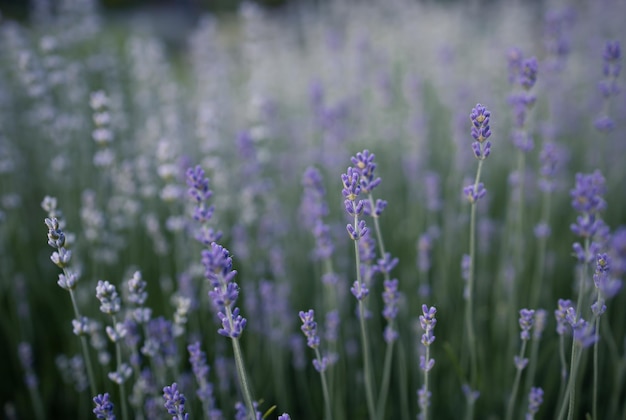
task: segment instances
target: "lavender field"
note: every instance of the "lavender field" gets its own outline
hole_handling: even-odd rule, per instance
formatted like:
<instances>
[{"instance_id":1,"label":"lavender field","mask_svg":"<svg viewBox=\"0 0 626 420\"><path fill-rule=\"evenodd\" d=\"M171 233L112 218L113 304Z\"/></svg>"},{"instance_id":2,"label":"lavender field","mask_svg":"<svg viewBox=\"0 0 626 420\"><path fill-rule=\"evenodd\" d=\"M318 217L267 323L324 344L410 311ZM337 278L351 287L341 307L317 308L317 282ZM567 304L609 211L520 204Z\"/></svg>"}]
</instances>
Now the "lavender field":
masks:
<instances>
[{"instance_id":1,"label":"lavender field","mask_svg":"<svg viewBox=\"0 0 626 420\"><path fill-rule=\"evenodd\" d=\"M446 5L405 0L302 2L271 10L245 2L234 16L201 16L172 43L140 19L112 20L91 0L61 0L52 11L45 1L33 1L27 22L0 17L0 372L0 417L8 419L402 419L626 419L626 95L621 48L626 45L626 1L462 2Z\"/></svg>"}]
</instances>

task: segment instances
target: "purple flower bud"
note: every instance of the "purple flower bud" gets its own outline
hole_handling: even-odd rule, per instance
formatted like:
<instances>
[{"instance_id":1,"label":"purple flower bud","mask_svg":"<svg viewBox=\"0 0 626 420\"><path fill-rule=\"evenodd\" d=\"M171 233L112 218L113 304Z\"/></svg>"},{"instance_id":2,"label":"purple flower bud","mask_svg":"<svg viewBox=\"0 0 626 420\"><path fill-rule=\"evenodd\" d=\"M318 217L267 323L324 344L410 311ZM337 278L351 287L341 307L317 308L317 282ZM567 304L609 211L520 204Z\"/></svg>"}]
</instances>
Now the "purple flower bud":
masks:
<instances>
[{"instance_id":1,"label":"purple flower bud","mask_svg":"<svg viewBox=\"0 0 626 420\"><path fill-rule=\"evenodd\" d=\"M517 370L522 370L526 367L528 363L528 359L526 358L522 358L516 355L515 357L514 355L514 364Z\"/></svg>"},{"instance_id":2,"label":"purple flower bud","mask_svg":"<svg viewBox=\"0 0 626 420\"><path fill-rule=\"evenodd\" d=\"M536 81L537 77L538 67L537 59L535 57L531 57L531 58L524 60L521 65L521 69L519 77L519 82L522 87L526 90L530 90L534 85Z\"/></svg>"},{"instance_id":3,"label":"purple flower bud","mask_svg":"<svg viewBox=\"0 0 626 420\"><path fill-rule=\"evenodd\" d=\"M535 311L533 310L523 309L519 311L520 314L519 323L521 330L521 339L524 341L528 341L530 338L530 331L533 325L534 321L534 315Z\"/></svg>"},{"instance_id":4,"label":"purple flower bud","mask_svg":"<svg viewBox=\"0 0 626 420\"><path fill-rule=\"evenodd\" d=\"M167 410L169 414L176 416L180 419L188 420L188 414L184 414L185 408L185 404L186 400L183 394L179 391L178 386L175 381L171 386L167 386L163 388L163 397L165 401L164 406Z\"/></svg>"},{"instance_id":5,"label":"purple flower bud","mask_svg":"<svg viewBox=\"0 0 626 420\"><path fill-rule=\"evenodd\" d=\"M314 310L310 309L308 312L300 311L299 316L303 324L301 327L301 329L307 338L307 344L309 347L314 349L319 347L320 342L320 338L317 334L317 324L314 320Z\"/></svg>"},{"instance_id":6,"label":"purple flower bud","mask_svg":"<svg viewBox=\"0 0 626 420\"><path fill-rule=\"evenodd\" d=\"M544 391L540 388L531 387L528 398L529 402L528 407L528 412L526 418L527 420L531 420L538 411L541 404L542 404L543 400Z\"/></svg>"},{"instance_id":7,"label":"purple flower bud","mask_svg":"<svg viewBox=\"0 0 626 420\"><path fill-rule=\"evenodd\" d=\"M477 104L472 110L470 114L470 118L472 123L471 132L472 137L476 140L481 143L491 136L490 126L489 125L490 113L485 106L480 105L482 104Z\"/></svg>"},{"instance_id":8,"label":"purple flower bud","mask_svg":"<svg viewBox=\"0 0 626 420\"><path fill-rule=\"evenodd\" d=\"M109 393L99 394L92 399L96 406L93 410L93 412L98 419L115 420L114 407L113 403L110 400Z\"/></svg>"},{"instance_id":9,"label":"purple flower bud","mask_svg":"<svg viewBox=\"0 0 626 420\"><path fill-rule=\"evenodd\" d=\"M369 290L366 286L364 282L358 283L358 281L355 281L350 289L351 293L355 296L357 300L361 301L365 299L369 294Z\"/></svg>"},{"instance_id":10,"label":"purple flower bud","mask_svg":"<svg viewBox=\"0 0 626 420\"><path fill-rule=\"evenodd\" d=\"M463 188L463 193L471 204L475 203L485 196L487 191L484 187L484 184L481 182L475 187L473 183Z\"/></svg>"}]
</instances>

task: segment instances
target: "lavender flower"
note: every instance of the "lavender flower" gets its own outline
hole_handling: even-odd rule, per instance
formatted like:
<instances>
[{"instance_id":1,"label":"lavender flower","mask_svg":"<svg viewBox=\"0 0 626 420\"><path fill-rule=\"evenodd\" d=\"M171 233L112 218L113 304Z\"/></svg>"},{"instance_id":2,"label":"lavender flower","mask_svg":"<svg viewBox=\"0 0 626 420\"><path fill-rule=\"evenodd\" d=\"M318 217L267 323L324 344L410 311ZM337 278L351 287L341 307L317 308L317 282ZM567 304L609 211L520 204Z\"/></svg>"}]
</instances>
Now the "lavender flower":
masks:
<instances>
[{"instance_id":1,"label":"lavender flower","mask_svg":"<svg viewBox=\"0 0 626 420\"><path fill-rule=\"evenodd\" d=\"M533 335L533 339L537 340L541 339L542 334L545 328L546 323L547 311L543 309L537 309L534 314Z\"/></svg>"},{"instance_id":2,"label":"lavender flower","mask_svg":"<svg viewBox=\"0 0 626 420\"><path fill-rule=\"evenodd\" d=\"M227 249L215 243L211 243L210 249L202 250L202 262L205 268L205 275L214 289L208 293L218 311L218 316L222 323L222 328L218 330L218 333L226 337L237 338L241 335L246 325L247 320L241 316L239 308L233 308L239 294L239 286L233 280L237 272L232 269L232 259Z\"/></svg>"},{"instance_id":3,"label":"lavender flower","mask_svg":"<svg viewBox=\"0 0 626 420\"><path fill-rule=\"evenodd\" d=\"M317 333L317 324L314 320L314 310L310 309L308 312L300 311L299 316L303 324L301 327L302 332L304 333L307 338L307 344L310 348L314 349L318 348L320 343L320 339Z\"/></svg>"},{"instance_id":4,"label":"lavender flower","mask_svg":"<svg viewBox=\"0 0 626 420\"><path fill-rule=\"evenodd\" d=\"M488 111L486 107L478 103L472 110L470 114L470 119L472 123L471 136L477 141L482 144L486 140L491 136L490 125L489 127L491 113Z\"/></svg>"},{"instance_id":5,"label":"lavender flower","mask_svg":"<svg viewBox=\"0 0 626 420\"><path fill-rule=\"evenodd\" d=\"M167 409L168 413L173 415L172 420L187 420L189 417L189 415L185 413L185 404L186 400L183 394L178 390L178 386L175 381L171 386L167 386L163 388L163 397L165 401L164 406Z\"/></svg>"},{"instance_id":6,"label":"lavender flower","mask_svg":"<svg viewBox=\"0 0 626 420\"><path fill-rule=\"evenodd\" d=\"M508 79L510 83L514 83L518 79L522 66L523 55L521 50L516 47L508 49L507 53L508 75L509 73Z\"/></svg>"},{"instance_id":7,"label":"lavender flower","mask_svg":"<svg viewBox=\"0 0 626 420\"><path fill-rule=\"evenodd\" d=\"M376 165L374 162L375 155L367 150L365 150L356 154L356 156L351 157L351 161L355 166L360 176L359 181L361 192L367 194L371 194L374 189L380 184L381 180L379 177L375 177L374 172Z\"/></svg>"},{"instance_id":8,"label":"lavender flower","mask_svg":"<svg viewBox=\"0 0 626 420\"><path fill-rule=\"evenodd\" d=\"M360 282L356 279L350 289L351 292L355 297L358 301L363 301L369 294L369 290L366 285L365 282Z\"/></svg>"},{"instance_id":9,"label":"lavender flower","mask_svg":"<svg viewBox=\"0 0 626 420\"><path fill-rule=\"evenodd\" d=\"M382 295L384 304L384 308L382 312L384 318L387 320L388 324L385 329L383 335L386 342L390 343L394 341L398 338L398 332L393 329L393 322L396 318L398 313L398 304L400 296L398 289L398 279L392 279L390 280L385 280L383 284L384 286L384 290Z\"/></svg>"},{"instance_id":10,"label":"lavender flower","mask_svg":"<svg viewBox=\"0 0 626 420\"><path fill-rule=\"evenodd\" d=\"M575 187L569 192L572 199L571 206L577 211L581 213L596 214L606 209L606 203L603 197L606 192L605 180L600 171L597 170L590 174L577 173L575 179Z\"/></svg>"},{"instance_id":11,"label":"lavender flower","mask_svg":"<svg viewBox=\"0 0 626 420\"><path fill-rule=\"evenodd\" d=\"M428 232L421 235L420 236L417 243L417 249L418 253L417 264L418 270L422 273L426 273L430 270L431 264L431 253L433 245L431 236Z\"/></svg>"},{"instance_id":12,"label":"lavender flower","mask_svg":"<svg viewBox=\"0 0 626 420\"><path fill-rule=\"evenodd\" d=\"M425 304L421 306L423 314L419 316L420 325L424 332L421 339L421 342L427 350L435 340L435 336L432 334L437 321L435 317L436 311L435 307L429 307ZM420 367L423 371L427 372L431 370L435 363L434 359L422 356L420 358Z\"/></svg>"},{"instance_id":13,"label":"lavender flower","mask_svg":"<svg viewBox=\"0 0 626 420\"><path fill-rule=\"evenodd\" d=\"M33 361L32 346L27 342L21 342L18 346L18 355L21 365L25 372L24 377L24 381L27 387L31 390L35 390L38 385L38 379L33 369Z\"/></svg>"},{"instance_id":14,"label":"lavender flower","mask_svg":"<svg viewBox=\"0 0 626 420\"><path fill-rule=\"evenodd\" d=\"M519 84L527 91L531 89L535 84L537 77L538 69L538 65L537 60L534 56L530 58L525 60L521 64L521 69L519 77Z\"/></svg>"},{"instance_id":15,"label":"lavender flower","mask_svg":"<svg viewBox=\"0 0 626 420\"><path fill-rule=\"evenodd\" d=\"M595 330L592 324L587 322L582 318L576 318L575 313L573 319L571 319L570 324L572 328L573 336L575 344L582 348L586 348L594 344L598 340L598 336L596 335Z\"/></svg>"},{"instance_id":16,"label":"lavender flower","mask_svg":"<svg viewBox=\"0 0 626 420\"><path fill-rule=\"evenodd\" d=\"M597 300L591 305L592 313L596 316L600 316L606 311L606 307L604 299L606 295L604 291L608 291L608 286L610 279L609 277L610 261L607 253L597 254L596 261L596 269L593 277L594 285L598 291Z\"/></svg>"},{"instance_id":17,"label":"lavender flower","mask_svg":"<svg viewBox=\"0 0 626 420\"><path fill-rule=\"evenodd\" d=\"M432 394L432 393L425 388L424 384L417 392L418 399L418 403L419 407L423 410L428 407L430 406L430 401ZM419 416L420 419L424 417L425 416Z\"/></svg>"},{"instance_id":18,"label":"lavender flower","mask_svg":"<svg viewBox=\"0 0 626 420\"><path fill-rule=\"evenodd\" d=\"M471 184L463 188L463 193L471 204L473 204L477 202L485 196L487 191L484 187L484 185L481 181L477 184Z\"/></svg>"},{"instance_id":19,"label":"lavender flower","mask_svg":"<svg viewBox=\"0 0 626 420\"><path fill-rule=\"evenodd\" d=\"M140 271L136 271L131 279L128 280L128 288L129 290L128 301L137 305L140 306L144 305L148 295L146 291L147 284L142 278Z\"/></svg>"},{"instance_id":20,"label":"lavender flower","mask_svg":"<svg viewBox=\"0 0 626 420\"><path fill-rule=\"evenodd\" d=\"M113 403L110 401L108 392L104 394L99 394L92 399L96 406L93 410L93 412L98 419L114 420L116 419L115 415L113 411L114 407Z\"/></svg>"},{"instance_id":21,"label":"lavender flower","mask_svg":"<svg viewBox=\"0 0 626 420\"><path fill-rule=\"evenodd\" d=\"M535 311L533 310L523 309L519 311L520 314L519 323L521 330L520 338L524 341L528 341L530 338L530 331L533 325L534 321L534 317Z\"/></svg>"},{"instance_id":22,"label":"lavender flower","mask_svg":"<svg viewBox=\"0 0 626 420\"><path fill-rule=\"evenodd\" d=\"M563 335L567 332L569 323L569 316L570 310L574 310L571 300L558 299L558 307L555 311L555 316L557 324L556 331L559 335Z\"/></svg>"},{"instance_id":23,"label":"lavender flower","mask_svg":"<svg viewBox=\"0 0 626 420\"><path fill-rule=\"evenodd\" d=\"M607 112L608 104L613 96L617 96L620 92L620 88L617 81L621 70L621 49L619 41L607 41L603 53L603 71L604 79L598 85L599 90L604 99L605 103L603 112ZM602 132L610 132L614 126L613 120L605 113L599 116L595 121L595 125L598 130Z\"/></svg>"},{"instance_id":24,"label":"lavender flower","mask_svg":"<svg viewBox=\"0 0 626 420\"><path fill-rule=\"evenodd\" d=\"M188 187L188 196L192 199L195 204L193 216L194 220L200 223L201 227L195 237L199 242L207 246L213 242L217 241L221 238L222 233L208 226L208 224L214 213L214 206L208 204L208 200L212 197L212 192L209 187L209 178L205 176L204 170L198 165L194 168L188 168L186 174L186 180Z\"/></svg>"},{"instance_id":25,"label":"lavender flower","mask_svg":"<svg viewBox=\"0 0 626 420\"><path fill-rule=\"evenodd\" d=\"M328 207L325 200L325 191L322 180L321 175L317 169L310 167L305 172L303 176L302 183L304 190L300 208L303 223L311 230L315 238L315 249L314 254L317 259L328 259L332 256L334 249L328 225L324 223L323 218L328 215Z\"/></svg>"},{"instance_id":26,"label":"lavender flower","mask_svg":"<svg viewBox=\"0 0 626 420\"><path fill-rule=\"evenodd\" d=\"M99 280L96 289L96 296L101 304L100 311L107 314L113 315L119 312L121 308L121 299L116 290L115 286L107 281Z\"/></svg>"},{"instance_id":27,"label":"lavender flower","mask_svg":"<svg viewBox=\"0 0 626 420\"><path fill-rule=\"evenodd\" d=\"M542 388L536 387L532 387L529 393L528 400L529 400L527 413L525 417L526 420L533 420L536 413L538 412L539 408L543 401L544 392Z\"/></svg>"}]
</instances>

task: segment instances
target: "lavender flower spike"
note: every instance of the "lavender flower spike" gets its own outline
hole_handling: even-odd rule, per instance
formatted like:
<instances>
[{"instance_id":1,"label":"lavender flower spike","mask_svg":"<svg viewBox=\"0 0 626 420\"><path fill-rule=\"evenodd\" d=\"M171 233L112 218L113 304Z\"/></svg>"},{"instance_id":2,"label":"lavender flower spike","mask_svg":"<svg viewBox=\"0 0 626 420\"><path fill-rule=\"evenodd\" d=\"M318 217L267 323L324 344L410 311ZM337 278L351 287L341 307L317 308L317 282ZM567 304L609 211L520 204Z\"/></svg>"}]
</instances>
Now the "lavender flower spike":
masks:
<instances>
[{"instance_id":1,"label":"lavender flower spike","mask_svg":"<svg viewBox=\"0 0 626 420\"><path fill-rule=\"evenodd\" d=\"M479 103L471 110L470 117L472 124L471 134L474 139L482 143L486 140L491 136L490 126L489 125L491 113L487 109L487 108Z\"/></svg>"},{"instance_id":2,"label":"lavender flower spike","mask_svg":"<svg viewBox=\"0 0 626 420\"><path fill-rule=\"evenodd\" d=\"M121 299L116 290L115 286L107 281L99 280L96 289L96 296L101 303L100 310L104 313L113 315L120 311L121 305Z\"/></svg>"},{"instance_id":3,"label":"lavender flower spike","mask_svg":"<svg viewBox=\"0 0 626 420\"><path fill-rule=\"evenodd\" d=\"M310 310L306 312L302 311L299 312L299 316L303 324L301 327L302 332L304 333L307 338L307 344L310 348L314 349L318 348L320 343L320 339L317 333L317 324L314 320L314 310L310 308Z\"/></svg>"},{"instance_id":4,"label":"lavender flower spike","mask_svg":"<svg viewBox=\"0 0 626 420\"><path fill-rule=\"evenodd\" d=\"M99 394L93 398L93 402L94 402L96 406L93 410L93 412L96 416L97 419L115 420L116 418L113 410L115 405L110 401L108 392L104 394Z\"/></svg>"},{"instance_id":5,"label":"lavender flower spike","mask_svg":"<svg viewBox=\"0 0 626 420\"><path fill-rule=\"evenodd\" d=\"M528 411L525 417L525 420L533 420L535 415L538 411L541 404L542 404L543 400L544 391L540 388L532 387L530 391L528 399L529 401L528 407Z\"/></svg>"},{"instance_id":6,"label":"lavender flower spike","mask_svg":"<svg viewBox=\"0 0 626 420\"><path fill-rule=\"evenodd\" d=\"M168 411L168 413L173 415L172 420L188 420L189 415L185 413L185 404L186 400L183 394L179 392L177 383L175 381L171 386L167 386L163 388L163 397L165 401L164 406Z\"/></svg>"}]
</instances>

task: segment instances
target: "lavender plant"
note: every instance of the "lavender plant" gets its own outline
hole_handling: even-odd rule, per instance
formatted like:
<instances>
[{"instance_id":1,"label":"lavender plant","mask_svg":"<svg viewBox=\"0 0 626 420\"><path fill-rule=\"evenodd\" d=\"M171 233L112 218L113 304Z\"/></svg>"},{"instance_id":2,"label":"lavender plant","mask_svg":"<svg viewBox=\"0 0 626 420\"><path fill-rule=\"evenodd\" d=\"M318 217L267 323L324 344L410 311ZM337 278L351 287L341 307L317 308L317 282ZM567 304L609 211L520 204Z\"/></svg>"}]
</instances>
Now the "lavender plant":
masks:
<instances>
[{"instance_id":1,"label":"lavender plant","mask_svg":"<svg viewBox=\"0 0 626 420\"><path fill-rule=\"evenodd\" d=\"M475 9L459 2L444 8L434 2L327 2L314 8L295 3L283 12L245 3L236 14L203 15L163 38L160 25L129 24L97 9L95 1L33 1L21 21L0 5L0 351L0 418L171 418L373 418L622 418L626 412L625 294L621 283L626 272L623 118L622 84L623 2L589 2L548 9L541 23L535 9L522 4ZM482 97L492 111L510 108L509 116L492 121L498 133L511 133L485 179L483 164L491 149L490 111L479 105L472 112L474 159L466 151L467 112ZM59 198L43 200L54 266L49 263L36 205L45 194ZM59 274L58 285L69 293L72 306L59 305L53 285L39 280ZM314 340L310 366L301 325ZM508 50L510 74L493 59ZM299 324L293 308L314 308ZM519 336L517 309L538 308L524 312ZM324 181L343 173L342 186ZM433 347L436 306L438 346ZM348 237L342 227L346 211L349 218ZM522 54L536 48L537 61Z\"/></svg>"},{"instance_id":2,"label":"lavender plant","mask_svg":"<svg viewBox=\"0 0 626 420\"><path fill-rule=\"evenodd\" d=\"M474 155L478 161L478 167L474 183L465 187L462 191L471 205L469 247L469 256L466 260L467 270L467 284L464 295L466 301L465 308L465 316L470 362L470 374L469 379L471 386L475 388L478 383L478 368L476 342L474 328L473 301L475 264L476 258L475 244L476 218L476 203L485 196L486 190L480 180L483 162L490 155L491 147L491 142L487 140L491 135L490 120L491 114L484 105L477 104L469 115L472 123L471 134L475 140L472 144ZM468 397L468 417L472 418L474 400Z\"/></svg>"}]
</instances>

